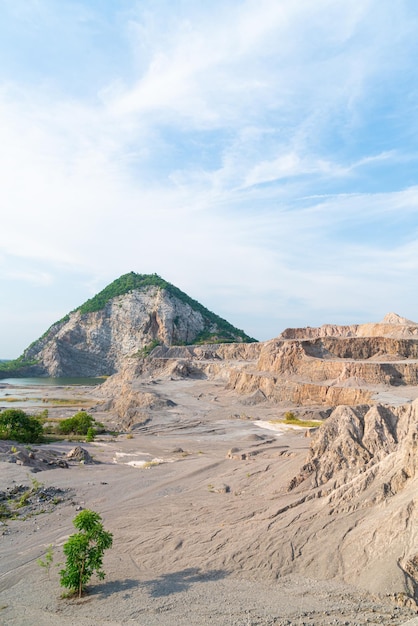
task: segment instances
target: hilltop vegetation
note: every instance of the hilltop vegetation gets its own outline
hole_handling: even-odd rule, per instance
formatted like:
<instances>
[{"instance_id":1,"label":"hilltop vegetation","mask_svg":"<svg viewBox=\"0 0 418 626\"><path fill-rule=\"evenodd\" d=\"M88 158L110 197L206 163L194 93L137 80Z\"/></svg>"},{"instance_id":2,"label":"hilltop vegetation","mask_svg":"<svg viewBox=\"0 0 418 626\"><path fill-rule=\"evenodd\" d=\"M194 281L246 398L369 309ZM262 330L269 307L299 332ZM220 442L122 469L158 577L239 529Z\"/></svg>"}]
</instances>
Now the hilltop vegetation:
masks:
<instances>
[{"instance_id":1,"label":"hilltop vegetation","mask_svg":"<svg viewBox=\"0 0 418 626\"><path fill-rule=\"evenodd\" d=\"M147 275L131 272L123 275L111 283L92 298L88 300L75 310L83 314L94 312L102 310L111 299L126 294L135 290L144 290L149 287L153 286L169 290L167 286L171 285L156 274Z\"/></svg>"},{"instance_id":2,"label":"hilltop vegetation","mask_svg":"<svg viewBox=\"0 0 418 626\"><path fill-rule=\"evenodd\" d=\"M245 342L253 342L257 340L252 338L209 310L198 302L176 287L156 274L139 274L131 272L122 276L111 283L100 292L86 302L75 310L83 314L99 311L103 309L109 301L116 297L126 294L135 290L144 290L150 287L154 287L164 289L174 297L201 313L206 322L207 329L197 338L196 342L215 342L236 341L238 337ZM218 332L214 333L210 332L210 325L216 325Z\"/></svg>"}]
</instances>

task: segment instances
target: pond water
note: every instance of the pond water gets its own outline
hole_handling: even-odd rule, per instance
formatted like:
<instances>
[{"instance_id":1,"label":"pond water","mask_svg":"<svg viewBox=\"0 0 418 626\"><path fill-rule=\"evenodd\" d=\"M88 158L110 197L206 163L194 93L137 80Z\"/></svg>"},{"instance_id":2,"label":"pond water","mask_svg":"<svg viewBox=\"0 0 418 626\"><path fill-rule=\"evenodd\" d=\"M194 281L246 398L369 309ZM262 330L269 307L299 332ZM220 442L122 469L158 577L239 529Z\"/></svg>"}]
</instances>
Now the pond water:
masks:
<instances>
[{"instance_id":1,"label":"pond water","mask_svg":"<svg viewBox=\"0 0 418 626\"><path fill-rule=\"evenodd\" d=\"M27 409L42 406L49 409L55 406L76 406L81 407L88 402L88 397L93 391L85 390L80 387L94 387L104 382L105 378L67 377L63 378L32 377L27 378L12 378L0 379L0 411L9 408L22 408Z\"/></svg>"},{"instance_id":2,"label":"pond water","mask_svg":"<svg viewBox=\"0 0 418 626\"><path fill-rule=\"evenodd\" d=\"M57 387L62 386L78 386L82 385L87 386L93 386L101 384L105 381L105 378L70 377L55 378L43 377L35 377L25 378L10 378L0 379L0 384L6 384L19 387L36 386L53 386Z\"/></svg>"}]
</instances>

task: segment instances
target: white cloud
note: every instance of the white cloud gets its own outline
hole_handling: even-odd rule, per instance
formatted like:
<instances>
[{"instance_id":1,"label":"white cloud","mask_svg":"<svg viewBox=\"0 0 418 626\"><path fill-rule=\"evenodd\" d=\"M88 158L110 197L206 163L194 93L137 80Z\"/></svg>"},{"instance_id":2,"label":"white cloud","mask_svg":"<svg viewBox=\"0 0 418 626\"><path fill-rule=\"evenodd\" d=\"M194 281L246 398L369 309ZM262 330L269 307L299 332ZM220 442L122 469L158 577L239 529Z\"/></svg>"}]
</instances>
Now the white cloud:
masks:
<instances>
[{"instance_id":1,"label":"white cloud","mask_svg":"<svg viewBox=\"0 0 418 626\"><path fill-rule=\"evenodd\" d=\"M308 312L348 310L354 301L383 303L395 296L400 303L406 303L407 284L416 271L416 180L362 186L362 176L372 168L415 160L414 147L391 144L385 128L373 129L375 107L386 86L395 95L404 66L412 70L407 52L413 45L409 16L391 2L311 0L249 0L237 3L216 2L216 7L197 2L158 12L151 2L134 5L122 27L129 35L135 73L120 66L118 79L110 84L104 74L96 98L69 97L61 79L34 86L18 77L0 89L0 203L2 207L0 246L3 254L1 280L8 277L54 285L56 277L72 270L97 286L127 271L158 272L206 303L231 309L238 301L250 316L272 316L277 323L287 315L300 316L301 307ZM380 114L396 128L407 123L396 108ZM411 113L411 137L417 131ZM408 107L414 111L413 92ZM9 270L18 259L18 271ZM365 138L370 125L370 143Z\"/></svg>"},{"instance_id":2,"label":"white cloud","mask_svg":"<svg viewBox=\"0 0 418 626\"><path fill-rule=\"evenodd\" d=\"M244 182L245 187L279 180L285 178L295 177L303 175L334 176L341 176L346 174L347 170L323 159L313 158L302 158L294 151L282 155L271 161L262 161L258 164L254 166L247 176Z\"/></svg>"},{"instance_id":3,"label":"white cloud","mask_svg":"<svg viewBox=\"0 0 418 626\"><path fill-rule=\"evenodd\" d=\"M53 280L50 273L36 269L32 271L28 270L23 271L12 267L4 267L5 261L3 256L0 260L0 280L4 280L17 282L29 283L36 286L47 286L52 284Z\"/></svg>"},{"instance_id":4,"label":"white cloud","mask_svg":"<svg viewBox=\"0 0 418 626\"><path fill-rule=\"evenodd\" d=\"M353 79L358 86L367 73L366 63L360 64L350 40L356 33L356 28L373 3L346 2L337 6L327 0L321 0L314 5L306 0L297 2L265 0L261 2L248 1L233 5L219 3L215 11L204 13L204 20L190 20L180 16L164 25L164 36L157 30L152 40L148 33L146 53L143 49L143 35L149 27L149 11L139 16L136 28L138 45L147 56L148 66L131 86L117 89L109 94L109 107L116 116L123 116L128 114L145 115L161 121L162 114L168 122L175 116L197 126L230 127L252 119L267 107L302 110L312 106L331 107L336 98L354 96ZM318 79L322 86L318 90ZM353 64L353 51L356 60Z\"/></svg>"}]
</instances>

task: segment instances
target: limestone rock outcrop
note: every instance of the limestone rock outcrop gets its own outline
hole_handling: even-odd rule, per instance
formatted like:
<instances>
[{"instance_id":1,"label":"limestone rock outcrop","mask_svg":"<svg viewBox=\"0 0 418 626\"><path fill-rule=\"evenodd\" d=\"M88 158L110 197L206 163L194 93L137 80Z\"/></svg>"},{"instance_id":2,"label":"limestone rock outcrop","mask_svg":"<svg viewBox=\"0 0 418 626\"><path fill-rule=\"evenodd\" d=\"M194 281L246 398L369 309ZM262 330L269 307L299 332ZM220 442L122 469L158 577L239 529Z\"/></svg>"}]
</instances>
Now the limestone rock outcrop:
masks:
<instances>
[{"instance_id":1,"label":"limestone rock outcrop","mask_svg":"<svg viewBox=\"0 0 418 626\"><path fill-rule=\"evenodd\" d=\"M328 419L321 425L312 441L308 460L298 476L294 478L290 486L291 490L306 479L310 481L311 486L318 487L332 480L332 489L343 487L345 491L353 477L358 477L359 471L364 475L356 483L358 493L363 487L368 487L382 469L379 464L393 454L397 456L397 465L395 469L394 456L391 460L392 472L385 472L388 482L381 486L382 495L395 494L408 479L416 475L417 464L411 451L415 450L418 433L418 402L395 407L379 405L339 406L333 411Z\"/></svg>"}]
</instances>

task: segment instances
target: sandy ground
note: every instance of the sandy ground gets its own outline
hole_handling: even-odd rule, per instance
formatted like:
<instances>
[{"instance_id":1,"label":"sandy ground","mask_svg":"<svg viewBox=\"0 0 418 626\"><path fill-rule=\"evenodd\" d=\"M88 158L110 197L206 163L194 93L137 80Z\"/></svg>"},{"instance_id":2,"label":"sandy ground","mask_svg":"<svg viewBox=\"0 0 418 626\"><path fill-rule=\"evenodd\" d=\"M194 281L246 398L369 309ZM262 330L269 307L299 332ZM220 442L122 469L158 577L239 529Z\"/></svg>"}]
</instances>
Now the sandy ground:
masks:
<instances>
[{"instance_id":1,"label":"sandy ground","mask_svg":"<svg viewBox=\"0 0 418 626\"><path fill-rule=\"evenodd\" d=\"M264 514L267 504L288 502L284 487L305 459L309 441L301 431L268 428L268 421L277 417L277 409L268 405L246 406L220 385L199 381L182 380L153 383L152 390L177 403L173 408L155 412L151 421L128 438L124 435L83 445L99 463L94 465L77 465L30 474L27 467L6 463L0 464L0 491L17 484L30 484L33 477L49 486L72 490L70 499L57 504L53 512L9 521L0 529L0 624L27 625L77 624L81 626L136 624L143 626L222 626L403 624L417 616L409 609L395 606L383 598L372 597L340 582L308 579L298 575L278 576L272 564L265 561L261 541L259 558L248 563L239 547L241 533L252 533L255 543L261 527L256 523ZM62 599L57 567L54 563L49 574L36 563L50 545L54 546L55 564L62 561L62 545L73 531L72 521L79 507L94 509L102 515L105 527L114 534L114 546L105 555L106 580L92 579L86 595L80 599ZM51 447L66 453L75 445L65 442Z\"/></svg>"}]
</instances>

